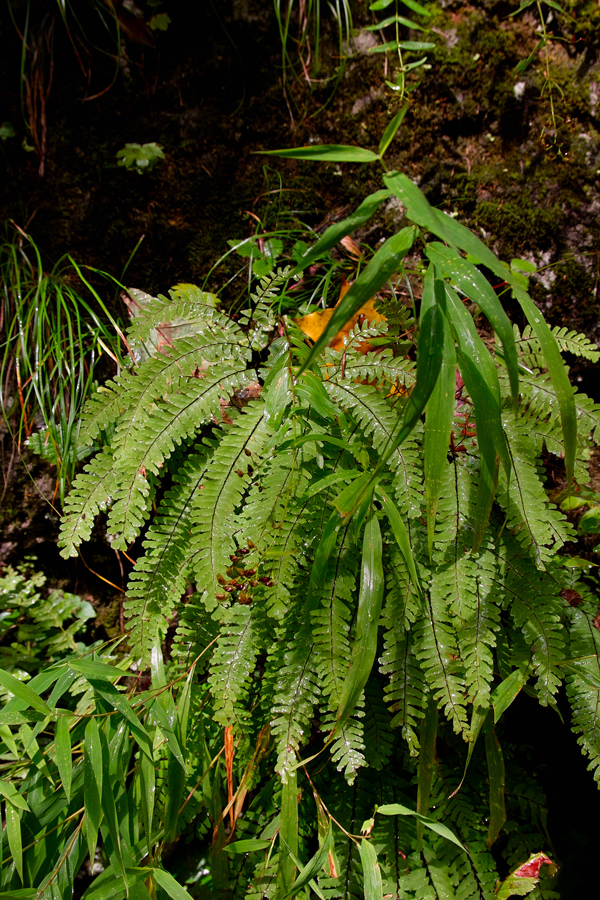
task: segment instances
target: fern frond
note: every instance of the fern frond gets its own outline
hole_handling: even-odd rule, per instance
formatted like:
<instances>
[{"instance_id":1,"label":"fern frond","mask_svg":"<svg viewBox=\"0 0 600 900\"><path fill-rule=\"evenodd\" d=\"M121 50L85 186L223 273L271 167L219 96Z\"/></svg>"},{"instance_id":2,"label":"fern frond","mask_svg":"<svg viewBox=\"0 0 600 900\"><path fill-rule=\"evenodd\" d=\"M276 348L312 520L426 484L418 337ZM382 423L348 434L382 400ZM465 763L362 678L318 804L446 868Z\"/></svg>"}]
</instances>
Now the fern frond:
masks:
<instances>
[{"instance_id":1,"label":"fern frond","mask_svg":"<svg viewBox=\"0 0 600 900\"><path fill-rule=\"evenodd\" d=\"M276 618L282 618L289 605L290 591L297 577L299 561L314 538L308 525L310 502L301 497L309 482L305 467L300 467L298 457L291 451L279 453L264 466L265 471L259 469L255 482L250 490L240 518L239 545L253 548L247 559L248 565L259 568L260 574L273 582L268 594L268 612Z\"/></svg>"},{"instance_id":2,"label":"fern frond","mask_svg":"<svg viewBox=\"0 0 600 900\"><path fill-rule=\"evenodd\" d=\"M470 702L477 706L485 707L489 705L490 689L493 678L493 648L496 643L495 631L498 627L500 612L498 600L493 591L495 570L494 556L484 549L478 554L460 553L451 561L440 567L433 573L431 583L431 596L436 605L446 603L452 616L452 621L458 640L458 651L464 664L465 682Z\"/></svg>"},{"instance_id":3,"label":"fern frond","mask_svg":"<svg viewBox=\"0 0 600 900\"><path fill-rule=\"evenodd\" d=\"M156 406L148 420L131 436L126 455L121 451L118 470L118 487L115 493L115 502L109 517L109 532L115 536L114 544L117 549L125 549L136 538L145 519L150 499L150 485L147 474L158 474L160 468L178 444L194 435L200 427L214 415L221 419L220 398L230 393L248 378L245 364L238 363L212 367L202 378L180 379L178 393L169 395L167 400Z\"/></svg>"},{"instance_id":4,"label":"fern frond","mask_svg":"<svg viewBox=\"0 0 600 900\"><path fill-rule=\"evenodd\" d=\"M524 548L528 548L532 553L538 567L542 567L566 541L572 540L575 535L573 527L559 510L549 502L543 486L544 474L540 463L536 461L539 451L534 438L523 424L514 420L512 414L507 414L504 423L512 465L512 469L508 483L504 471L499 475L498 501L506 510L508 528Z\"/></svg>"},{"instance_id":5,"label":"fern frond","mask_svg":"<svg viewBox=\"0 0 600 900\"><path fill-rule=\"evenodd\" d=\"M230 558L236 548L234 535L233 516L252 478L248 465L248 455L260 457L261 451L269 432L262 402L252 402L235 418L232 425L223 429L223 435L213 455L201 488L197 491L193 505L191 542L194 554L193 567L197 589L205 595L205 601L209 609L216 605L216 594L220 593L219 577L223 578L231 563Z\"/></svg>"},{"instance_id":6,"label":"fern frond","mask_svg":"<svg viewBox=\"0 0 600 900\"><path fill-rule=\"evenodd\" d=\"M498 587L504 594L506 603L517 628L521 629L530 649L532 670L537 677L535 689L542 705L547 705L560 686L562 675L560 667L564 659L565 645L561 620L561 603L557 597L558 585L537 569L531 559L523 554L519 556L507 548L506 555L507 559L504 577Z\"/></svg>"},{"instance_id":7,"label":"fern frond","mask_svg":"<svg viewBox=\"0 0 600 900\"><path fill-rule=\"evenodd\" d=\"M386 565L388 573L388 588L382 616L382 624L384 628L384 651L380 659L380 672L388 677L389 683L385 688L385 699L394 715L390 727L401 727L403 737L407 742L411 756L418 754L419 746L417 723L422 718L427 686L419 662L415 654L414 635L409 630L421 613L421 601L411 581L404 561L398 549L393 547Z\"/></svg>"},{"instance_id":8,"label":"fern frond","mask_svg":"<svg viewBox=\"0 0 600 900\"><path fill-rule=\"evenodd\" d=\"M286 649L281 662L273 700L273 718L271 731L276 741L277 758L276 769L284 782L296 760L296 752L310 736L313 710L318 701L321 692L317 674L312 630L304 624L288 639Z\"/></svg>"},{"instance_id":9,"label":"fern frond","mask_svg":"<svg viewBox=\"0 0 600 900\"><path fill-rule=\"evenodd\" d=\"M236 367L248 365L249 349L243 345L243 333L238 329L229 328L216 334L198 335L192 338L182 338L147 361L140 367L125 373L118 379L119 388L126 402L127 416L117 430L114 442L116 457L126 457L131 440L155 413L155 402L159 397L165 399L185 388L187 378L196 377L201 382L215 368L221 372L223 363Z\"/></svg>"},{"instance_id":10,"label":"fern frond","mask_svg":"<svg viewBox=\"0 0 600 900\"><path fill-rule=\"evenodd\" d=\"M443 708L454 729L458 733L467 731L467 724L465 686L465 677L462 663L459 657L455 630L444 597L433 592L423 599L422 618L417 624L418 644L416 653L429 688L432 692L439 707Z\"/></svg>"},{"instance_id":11,"label":"fern frond","mask_svg":"<svg viewBox=\"0 0 600 900\"><path fill-rule=\"evenodd\" d=\"M600 634L594 626L590 616L579 608L569 608L570 660L567 667L566 688L572 712L572 729L578 736L578 742L590 761L588 767L593 773L596 781L600 783Z\"/></svg>"},{"instance_id":12,"label":"fern frond","mask_svg":"<svg viewBox=\"0 0 600 900\"><path fill-rule=\"evenodd\" d=\"M375 387L356 383L345 378L336 382L328 381L324 384L331 399L349 412L358 424L365 436L369 438L375 451L379 454L389 447L398 425L398 414ZM422 477L417 446L414 438L418 433L418 427L407 441L395 450L388 462L388 467L392 471L394 480L394 490L400 510L411 517L421 516L422 494Z\"/></svg>"},{"instance_id":13,"label":"fern frond","mask_svg":"<svg viewBox=\"0 0 600 900\"><path fill-rule=\"evenodd\" d=\"M65 502L58 543L63 548L60 555L66 558L77 555L77 549L83 541L89 539L96 515L109 506L115 486L112 449L106 448L93 459L76 478Z\"/></svg>"},{"instance_id":14,"label":"fern frond","mask_svg":"<svg viewBox=\"0 0 600 900\"><path fill-rule=\"evenodd\" d=\"M108 382L91 395L83 411L80 430L80 440L90 443L96 439L102 432L119 420L127 405L127 399L122 393L116 379Z\"/></svg>"},{"instance_id":15,"label":"fern frond","mask_svg":"<svg viewBox=\"0 0 600 900\"><path fill-rule=\"evenodd\" d=\"M189 554L189 542L193 499L204 477L209 460L206 452L189 456L177 475L177 485L166 493L160 504L144 542L145 554L138 559L129 580L125 608L129 616L130 644L134 657L147 661L157 635L164 633L175 606L182 596L186 587L186 571L182 564Z\"/></svg>"},{"instance_id":16,"label":"fern frond","mask_svg":"<svg viewBox=\"0 0 600 900\"><path fill-rule=\"evenodd\" d=\"M594 363L600 359L600 351L597 345L589 340L585 334L579 333L562 326L553 326L552 331L561 351L585 358ZM530 325L526 325L521 335L515 325L515 341L518 349L523 355L525 365L542 369L546 366L539 342Z\"/></svg>"},{"instance_id":17,"label":"fern frond","mask_svg":"<svg viewBox=\"0 0 600 900\"><path fill-rule=\"evenodd\" d=\"M274 311L274 306L279 300L279 288L284 284L288 277L291 268L287 267L260 279L259 286L251 295L251 306L241 311L239 320L240 324L247 327L247 339L252 349L258 351L264 349L268 343L269 336L273 331L277 321L277 317Z\"/></svg>"},{"instance_id":18,"label":"fern frond","mask_svg":"<svg viewBox=\"0 0 600 900\"><path fill-rule=\"evenodd\" d=\"M133 345L151 345L146 348L151 356L161 346L163 346L183 335L176 329L183 324L187 335L196 331L200 332L212 322L221 327L228 327L231 320L216 309L218 298L213 294L202 291L193 284L181 284L169 290L168 296L160 295L155 297L133 289L129 291L134 301L135 312L127 332L128 338Z\"/></svg>"},{"instance_id":19,"label":"fern frond","mask_svg":"<svg viewBox=\"0 0 600 900\"><path fill-rule=\"evenodd\" d=\"M390 761L393 749L394 737L390 725L390 717L384 702L381 686L371 678L367 683L364 694L364 705L365 717L363 722L364 734L365 757L367 766L378 771L382 770Z\"/></svg>"},{"instance_id":20,"label":"fern frond","mask_svg":"<svg viewBox=\"0 0 600 900\"><path fill-rule=\"evenodd\" d=\"M256 623L250 606L237 604L223 611L221 630L212 658L209 679L213 699L214 717L219 724L226 726L244 721L246 710L240 708L240 704L247 693L259 649L256 632Z\"/></svg>"}]
</instances>

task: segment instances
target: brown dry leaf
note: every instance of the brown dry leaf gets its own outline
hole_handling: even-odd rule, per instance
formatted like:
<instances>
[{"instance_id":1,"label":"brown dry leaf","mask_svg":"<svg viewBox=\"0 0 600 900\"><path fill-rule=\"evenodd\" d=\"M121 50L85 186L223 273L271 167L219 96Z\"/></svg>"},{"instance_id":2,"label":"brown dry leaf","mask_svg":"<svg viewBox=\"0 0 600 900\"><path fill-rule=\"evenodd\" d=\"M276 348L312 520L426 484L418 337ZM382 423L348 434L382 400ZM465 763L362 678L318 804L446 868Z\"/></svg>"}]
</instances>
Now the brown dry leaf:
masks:
<instances>
[{"instance_id":1,"label":"brown dry leaf","mask_svg":"<svg viewBox=\"0 0 600 900\"><path fill-rule=\"evenodd\" d=\"M341 239L340 243L347 251L349 253L356 258L359 259L363 258L363 253L358 245L351 236L347 235Z\"/></svg>"},{"instance_id":2,"label":"brown dry leaf","mask_svg":"<svg viewBox=\"0 0 600 900\"><path fill-rule=\"evenodd\" d=\"M338 351L342 352L344 348L344 339L348 337L351 330L359 321L366 320L373 322L381 322L386 321L385 317L374 308L375 298L371 298L363 305L330 342L329 346ZM335 308L329 308L324 310L315 312L301 318L294 320L303 332L315 343L328 325ZM352 283L343 279L340 295L336 307L341 301L350 288ZM369 352L372 348L368 341L364 341L359 346L360 352L365 353Z\"/></svg>"}]
</instances>

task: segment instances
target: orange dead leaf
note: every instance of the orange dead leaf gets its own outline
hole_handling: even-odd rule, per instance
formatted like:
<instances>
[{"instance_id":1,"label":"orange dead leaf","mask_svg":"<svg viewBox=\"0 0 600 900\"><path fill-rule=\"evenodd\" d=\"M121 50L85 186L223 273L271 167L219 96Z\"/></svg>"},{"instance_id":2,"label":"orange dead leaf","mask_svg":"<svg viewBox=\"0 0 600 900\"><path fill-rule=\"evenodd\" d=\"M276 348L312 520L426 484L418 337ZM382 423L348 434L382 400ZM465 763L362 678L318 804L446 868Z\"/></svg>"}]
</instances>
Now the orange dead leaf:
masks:
<instances>
[{"instance_id":1,"label":"orange dead leaf","mask_svg":"<svg viewBox=\"0 0 600 900\"><path fill-rule=\"evenodd\" d=\"M330 342L329 346L341 353L344 349L344 340L359 321L367 320L371 322L381 322L386 321L384 316L374 309L375 298L371 298L363 305ZM324 310L315 312L294 321L300 328L314 343L318 340L328 324L334 312L334 308L329 308ZM340 294L336 308L352 285L344 280L341 287ZM372 348L368 341L363 341L359 346L360 353L368 353Z\"/></svg>"}]
</instances>

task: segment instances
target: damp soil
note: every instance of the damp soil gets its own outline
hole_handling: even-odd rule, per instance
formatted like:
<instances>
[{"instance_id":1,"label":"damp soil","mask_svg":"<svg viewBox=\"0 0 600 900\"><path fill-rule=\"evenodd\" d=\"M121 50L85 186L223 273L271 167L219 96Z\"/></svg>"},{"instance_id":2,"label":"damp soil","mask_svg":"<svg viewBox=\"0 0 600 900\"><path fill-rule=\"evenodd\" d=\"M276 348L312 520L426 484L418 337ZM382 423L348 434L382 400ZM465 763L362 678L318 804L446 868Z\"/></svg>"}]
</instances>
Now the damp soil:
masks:
<instances>
[{"instance_id":1,"label":"damp soil","mask_svg":"<svg viewBox=\"0 0 600 900\"><path fill-rule=\"evenodd\" d=\"M169 0L169 30L152 34L139 22L128 22L118 63L109 53L84 60L84 76L68 34L55 23L52 82L45 105L47 145L42 176L39 153L23 149L34 142L21 117L20 41L4 8L0 13L0 120L12 123L16 136L0 141L0 208L3 220L15 222L32 236L49 265L65 254L150 293L164 292L177 282L191 282L220 291L240 265L234 254L212 269L229 248L227 241L299 223L318 232L380 187L380 171L366 166L317 165L262 156L260 150L312 143L356 144L374 149L398 102L386 83L395 77L393 62L371 50L383 37L359 29L372 21L367 2L354 2L355 29L337 87L291 81L282 89L281 48L270 1L236 0L202 3L202 28L189 22L189 3ZM410 107L401 130L387 154L388 166L408 173L434 202L471 227L504 259L522 258L540 267L529 287L550 323L584 332L593 340L600 339L600 108L599 15L596 3L563 4L579 16L568 24L555 20L549 81L538 59L520 73L514 70L536 47L538 23L529 11L509 19L515 4L485 0L469 3L442 0L430 23L435 47L428 59L432 68L409 75ZM13 564L30 554L53 585L92 597L97 613L95 637L111 637L122 631L122 592L130 564L107 547L99 527L81 560L62 561L55 546L58 522L53 471L22 448L16 455L6 430L0 432L4 484L0 522L0 564ZM563 784L553 814L560 854L571 859L572 885L583 885L577 854L599 840L597 824L584 835L576 821L595 788L583 762L560 742L556 755L545 765L543 777L552 801L554 786ZM116 153L128 142L158 142L166 158L142 176L117 165ZM372 245L402 225L402 209L391 203L355 237ZM575 383L600 402L598 367L572 359ZM339 56L334 29L323 24L323 76L333 71ZM116 293L90 274L115 315L127 319ZM236 300L239 280L221 291L223 304ZM600 483L600 455L592 459L592 481ZM592 554L597 537L577 549L583 555ZM540 723L540 734L554 735L554 728ZM576 896L565 882L564 897ZM593 798L595 822L600 808Z\"/></svg>"}]
</instances>

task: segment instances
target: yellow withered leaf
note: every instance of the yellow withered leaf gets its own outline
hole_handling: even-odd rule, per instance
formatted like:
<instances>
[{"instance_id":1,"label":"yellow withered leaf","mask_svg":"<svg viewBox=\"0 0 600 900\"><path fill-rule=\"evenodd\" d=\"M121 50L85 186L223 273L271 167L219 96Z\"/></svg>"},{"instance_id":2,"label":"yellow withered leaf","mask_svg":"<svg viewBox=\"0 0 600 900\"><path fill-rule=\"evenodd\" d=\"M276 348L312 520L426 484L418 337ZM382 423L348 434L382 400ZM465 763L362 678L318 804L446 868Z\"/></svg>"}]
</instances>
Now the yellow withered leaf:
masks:
<instances>
[{"instance_id":1,"label":"yellow withered leaf","mask_svg":"<svg viewBox=\"0 0 600 900\"><path fill-rule=\"evenodd\" d=\"M344 340L359 321L367 320L371 322L385 322L385 317L375 309L375 298L371 298L363 305L330 342L329 346L341 352L344 348ZM294 320L303 332L314 342L318 340L329 322L335 307L318 311ZM336 307L341 301L352 285L344 280ZM366 354L372 347L365 340L359 347Z\"/></svg>"}]
</instances>

